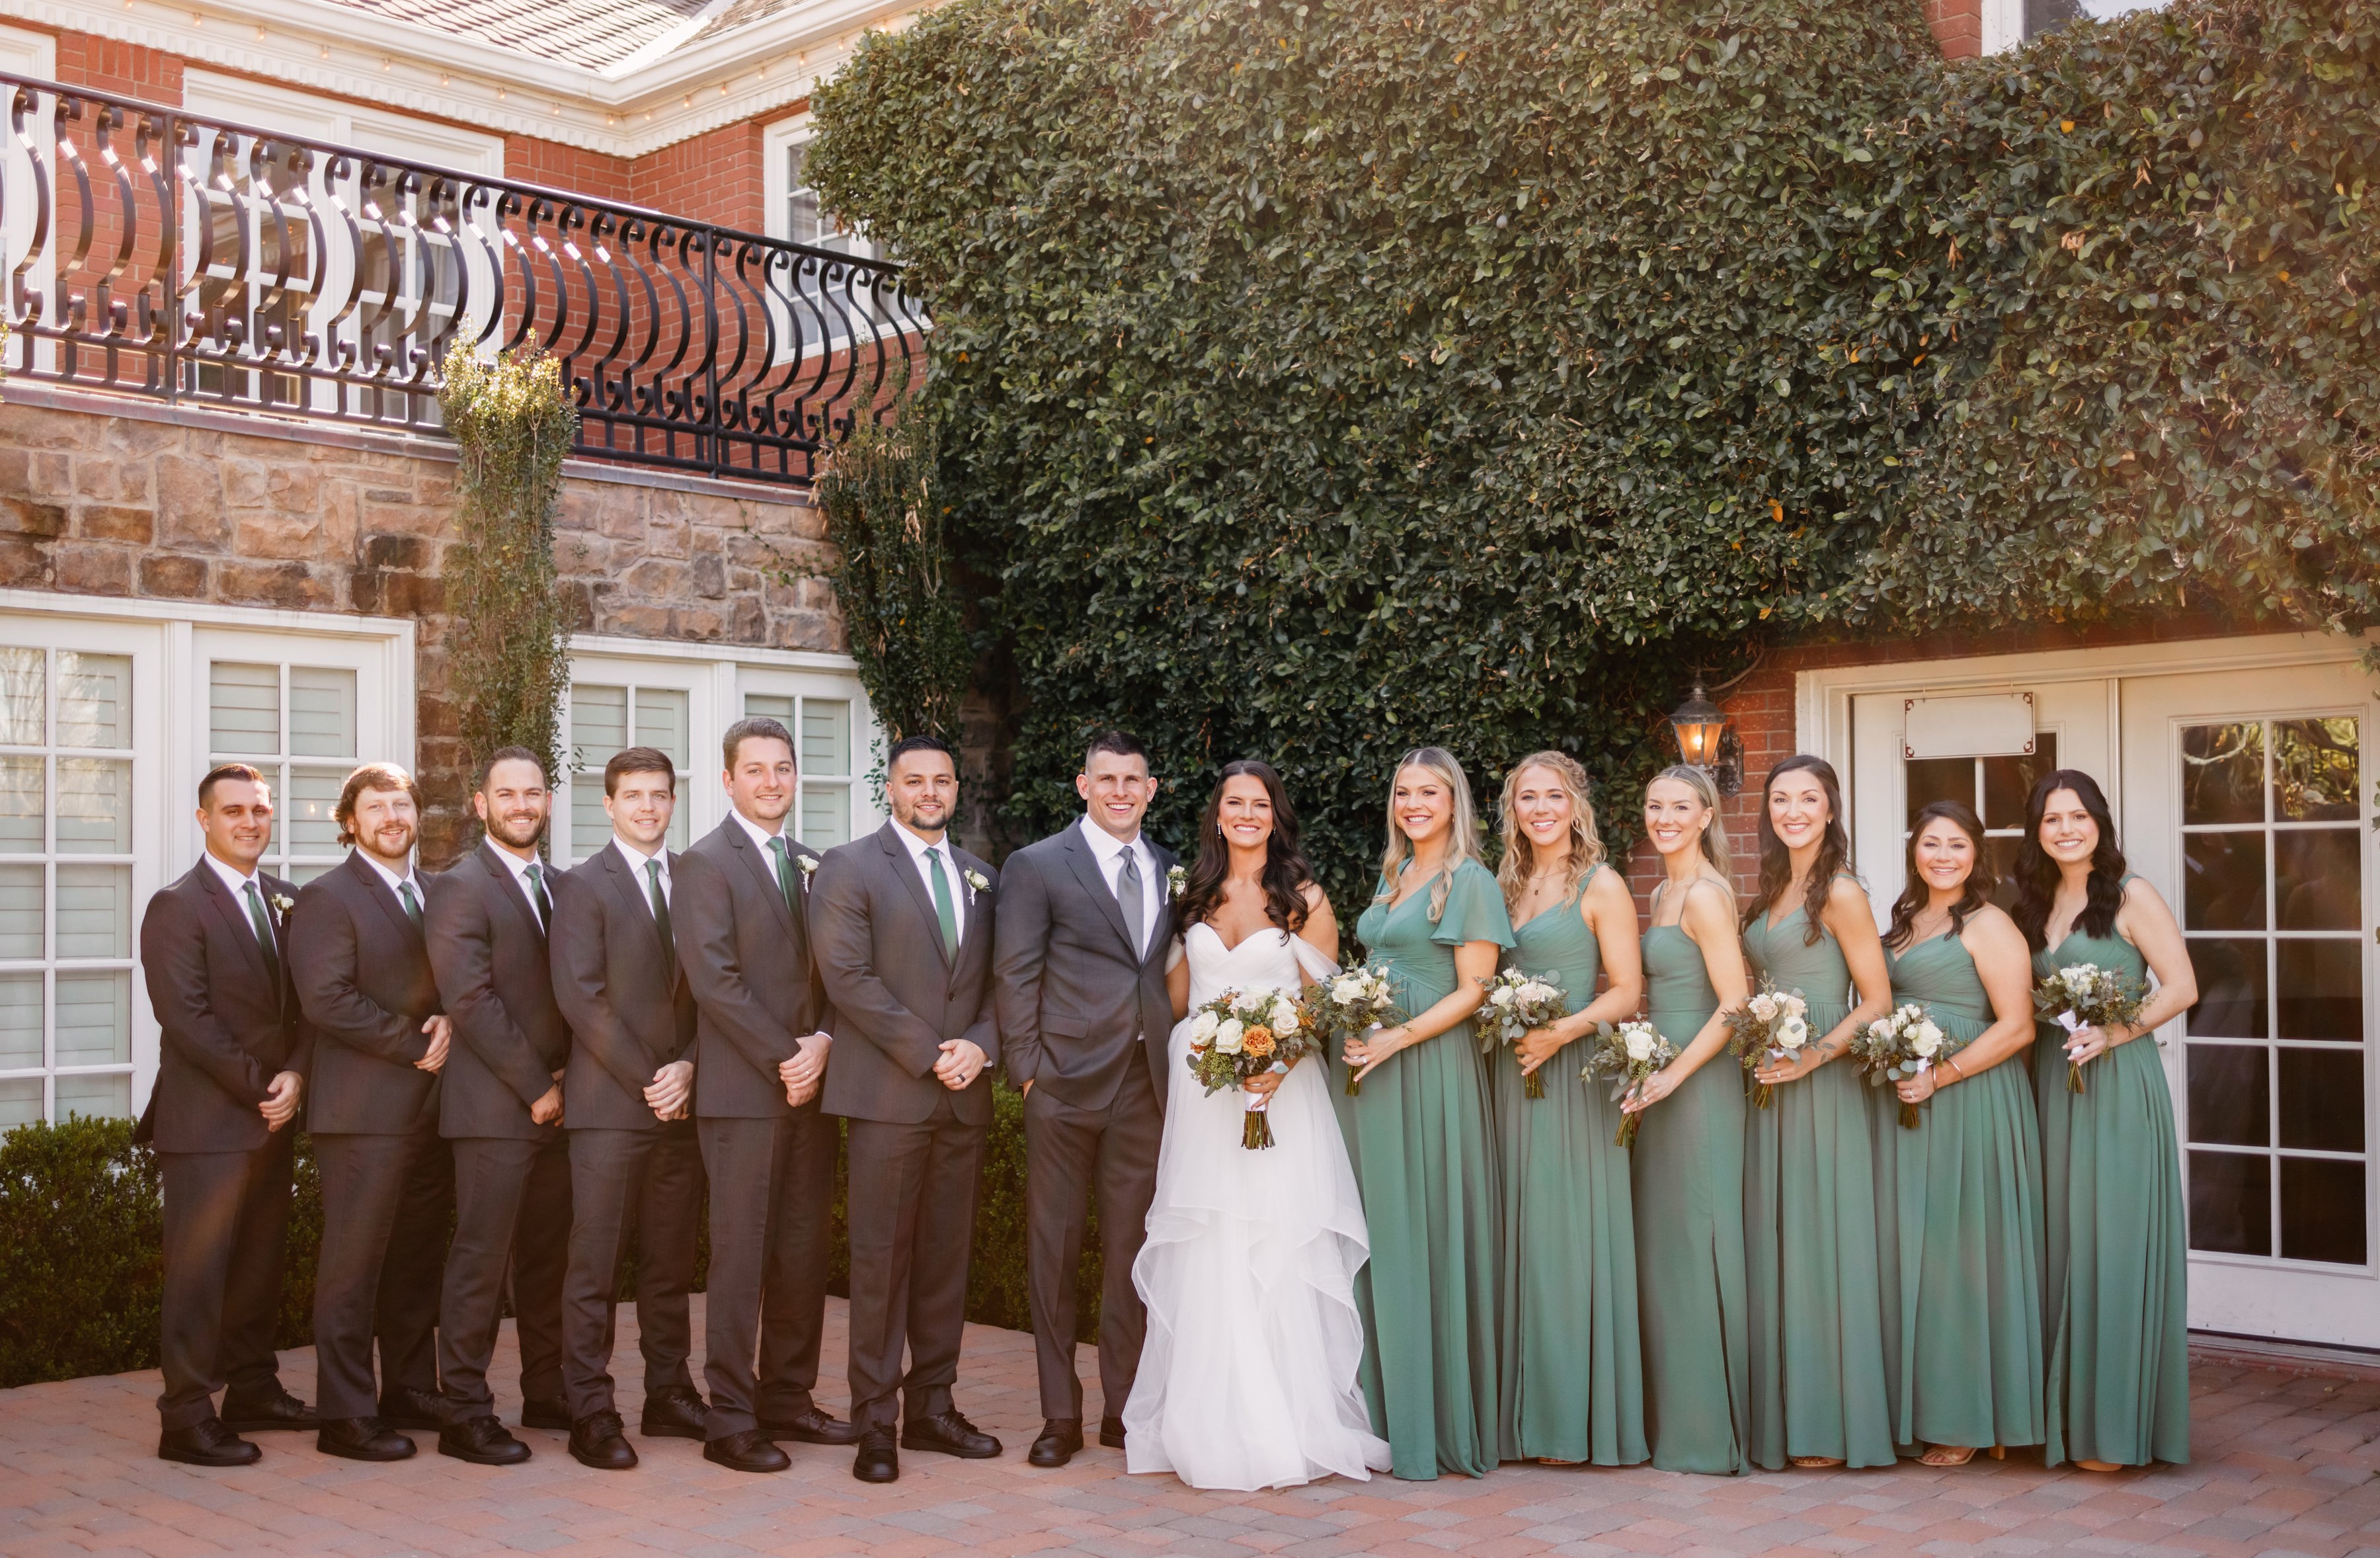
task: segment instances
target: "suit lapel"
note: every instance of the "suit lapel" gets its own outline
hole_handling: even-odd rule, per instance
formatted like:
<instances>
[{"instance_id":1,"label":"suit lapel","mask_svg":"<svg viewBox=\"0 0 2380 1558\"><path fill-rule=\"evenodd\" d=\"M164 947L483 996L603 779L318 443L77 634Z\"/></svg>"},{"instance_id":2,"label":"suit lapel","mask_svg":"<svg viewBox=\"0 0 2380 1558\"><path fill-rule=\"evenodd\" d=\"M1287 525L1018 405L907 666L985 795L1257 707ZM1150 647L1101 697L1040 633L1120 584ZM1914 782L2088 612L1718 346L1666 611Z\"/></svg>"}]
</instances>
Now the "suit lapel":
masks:
<instances>
[{"instance_id":1,"label":"suit lapel","mask_svg":"<svg viewBox=\"0 0 2380 1558\"><path fill-rule=\"evenodd\" d=\"M270 983L270 976L250 919L212 867L202 860L193 873L200 895L232 932L243 949L250 968L260 981Z\"/></svg>"},{"instance_id":2,"label":"suit lapel","mask_svg":"<svg viewBox=\"0 0 2380 1558\"><path fill-rule=\"evenodd\" d=\"M1122 907L1077 824L1070 826L1062 836L1070 865L1082 886L1094 903L1099 906L1128 955L1137 957L1132 936L1123 918Z\"/></svg>"},{"instance_id":3,"label":"suit lapel","mask_svg":"<svg viewBox=\"0 0 2380 1558\"><path fill-rule=\"evenodd\" d=\"M359 848L351 850L347 867L391 923L418 953L427 950L421 929L407 913L395 892L372 864L365 860Z\"/></svg>"},{"instance_id":4,"label":"suit lapel","mask_svg":"<svg viewBox=\"0 0 2380 1558\"><path fill-rule=\"evenodd\" d=\"M1169 951L1173 928L1172 899L1170 872L1177 862L1177 858L1149 842L1148 847L1155 867L1154 890L1159 893L1158 912L1154 919L1148 944L1144 953L1144 964L1163 957Z\"/></svg>"},{"instance_id":5,"label":"suit lapel","mask_svg":"<svg viewBox=\"0 0 2380 1558\"><path fill-rule=\"evenodd\" d=\"M927 939L941 960L948 974L953 962L942 938L940 920L916 861L904 840L896 834L897 824L888 822L880 833L880 842L888 858L889 869L902 881L929 930ZM962 927L962 947L968 940Z\"/></svg>"},{"instance_id":6,"label":"suit lapel","mask_svg":"<svg viewBox=\"0 0 2380 1558\"><path fill-rule=\"evenodd\" d=\"M781 928L790 936L795 933L793 912L776 878L773 863L765 848L757 846L735 817L731 816L721 823L721 831L728 846L735 851L765 889ZM788 863L791 870L791 843L788 839Z\"/></svg>"},{"instance_id":7,"label":"suit lapel","mask_svg":"<svg viewBox=\"0 0 2380 1558\"><path fill-rule=\"evenodd\" d=\"M483 840L479 851L485 868L492 877L499 896L509 904L541 947L546 942L545 932L521 880L507 865L498 848L492 841Z\"/></svg>"}]
</instances>

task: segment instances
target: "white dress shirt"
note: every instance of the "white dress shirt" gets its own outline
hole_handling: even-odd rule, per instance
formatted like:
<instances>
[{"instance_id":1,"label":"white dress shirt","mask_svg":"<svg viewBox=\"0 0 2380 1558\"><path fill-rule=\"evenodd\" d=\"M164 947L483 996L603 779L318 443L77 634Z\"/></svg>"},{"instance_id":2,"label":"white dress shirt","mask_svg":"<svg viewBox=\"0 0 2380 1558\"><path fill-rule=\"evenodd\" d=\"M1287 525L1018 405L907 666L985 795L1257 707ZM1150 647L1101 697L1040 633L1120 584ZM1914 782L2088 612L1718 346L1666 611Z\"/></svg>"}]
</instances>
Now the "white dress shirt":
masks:
<instances>
[{"instance_id":1,"label":"white dress shirt","mask_svg":"<svg viewBox=\"0 0 2380 1558\"><path fill-rule=\"evenodd\" d=\"M401 874L390 870L378 858L358 848L356 852L370 867L381 876L393 895L403 904L402 887L409 883L413 889L415 908L426 907L426 894L414 872L411 856L407 857L406 870Z\"/></svg>"},{"instance_id":2,"label":"white dress shirt","mask_svg":"<svg viewBox=\"0 0 2380 1558\"><path fill-rule=\"evenodd\" d=\"M540 929L545 929L542 916L537 911L538 895L528 881L528 870L540 864L534 856L525 858L492 840L492 849L509 870L521 892L529 904L533 919L539 921ZM546 890L550 899L552 890L549 885ZM541 878L545 873L540 870Z\"/></svg>"},{"instance_id":3,"label":"white dress shirt","mask_svg":"<svg viewBox=\"0 0 2380 1558\"><path fill-rule=\"evenodd\" d=\"M235 904L253 928L253 917L249 915L249 901L246 894L247 887L252 883L256 886L259 899L265 903L267 924L272 924L273 915L269 896L257 873L243 875L208 850L202 857L232 895ZM272 949L277 956L280 951L277 941Z\"/></svg>"},{"instance_id":4,"label":"white dress shirt","mask_svg":"<svg viewBox=\"0 0 2380 1558\"><path fill-rule=\"evenodd\" d=\"M762 854L773 875L775 861L774 854L771 847L771 841L784 837L782 827L776 832L769 832L731 806L729 815L741 826ZM795 863L791 851L793 840L785 838L788 863Z\"/></svg>"},{"instance_id":5,"label":"white dress shirt","mask_svg":"<svg viewBox=\"0 0 2380 1558\"><path fill-rule=\"evenodd\" d=\"M651 910L650 880L647 869L649 862L658 862L660 866L660 880L663 903L674 907L674 886L665 846L648 856L615 833L613 844L628 866L640 897Z\"/></svg>"},{"instance_id":6,"label":"white dress shirt","mask_svg":"<svg viewBox=\"0 0 2380 1558\"><path fill-rule=\"evenodd\" d=\"M1079 824L1111 894L1116 891L1124 858L1130 854L1137 863L1142 884L1142 924L1138 929L1137 946L1145 952L1155 931L1167 886L1155 866L1154 858L1143 835L1137 832L1130 842L1118 840L1086 815Z\"/></svg>"},{"instance_id":7,"label":"white dress shirt","mask_svg":"<svg viewBox=\"0 0 2380 1558\"><path fill-rule=\"evenodd\" d=\"M933 873L927 858L929 851L939 851L947 891L950 895L960 943L964 944L969 891L945 832L938 841L929 842L896 821L894 826L896 834L908 849L914 865L926 887L929 905L933 897Z\"/></svg>"}]
</instances>

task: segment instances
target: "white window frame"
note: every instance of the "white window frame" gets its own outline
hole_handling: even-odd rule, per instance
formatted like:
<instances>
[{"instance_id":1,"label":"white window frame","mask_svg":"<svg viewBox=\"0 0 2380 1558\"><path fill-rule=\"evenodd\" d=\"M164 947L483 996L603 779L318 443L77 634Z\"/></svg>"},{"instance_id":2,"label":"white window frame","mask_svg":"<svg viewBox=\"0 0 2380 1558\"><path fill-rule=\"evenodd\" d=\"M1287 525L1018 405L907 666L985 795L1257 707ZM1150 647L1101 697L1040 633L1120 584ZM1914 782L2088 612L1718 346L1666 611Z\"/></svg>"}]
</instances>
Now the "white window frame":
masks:
<instances>
[{"instance_id":1,"label":"white window frame","mask_svg":"<svg viewBox=\"0 0 2380 1558\"><path fill-rule=\"evenodd\" d=\"M811 141L818 131L814 117L807 112L763 127L764 234L777 241L794 243L788 201L795 186L786 183L790 151ZM835 237L808 245L864 260L883 258L885 251L856 227L846 227ZM763 292L764 303L783 342L791 338L793 322L791 305L771 287ZM849 335L829 332L820 339L808 339L818 332L805 331L803 359L841 349L849 345ZM773 361L780 364L792 359L793 354L780 347Z\"/></svg>"},{"instance_id":2,"label":"white window frame","mask_svg":"<svg viewBox=\"0 0 2380 1558\"><path fill-rule=\"evenodd\" d=\"M195 787L208 767L210 727L208 662L230 649L285 662L320 654L325 663L357 667L358 760L414 763L416 626L409 620L0 590L0 643L99 651L132 659L132 900L134 925L130 1108L137 1115L154 1087L160 1034L138 958L138 925L154 894L192 868L204 847L196 820ZM53 1104L54 1084L44 1089L44 1114Z\"/></svg>"},{"instance_id":3,"label":"white window frame","mask_svg":"<svg viewBox=\"0 0 2380 1558\"><path fill-rule=\"evenodd\" d=\"M721 824L729 809L717 759L726 728L742 718L746 692L848 699L852 705L852 838L858 838L880 825L884 816L865 779L868 759L881 748L881 734L850 655L578 634L571 639L569 682L682 688L688 693L688 764L678 782L677 814L685 818L689 843ZM566 773L553 808L552 857L558 866L574 864L599 850L609 838L581 840L571 827L571 784L601 783L600 766L608 754L588 753L597 765L586 773ZM563 742L566 762L576 763L566 696Z\"/></svg>"},{"instance_id":4,"label":"white window frame","mask_svg":"<svg viewBox=\"0 0 2380 1558\"><path fill-rule=\"evenodd\" d=\"M2004 53L2021 46L2024 40L2024 0L1981 0L1980 47L1985 55ZM2083 15L2105 21L2134 11L2163 8L2169 0L2077 0Z\"/></svg>"}]
</instances>

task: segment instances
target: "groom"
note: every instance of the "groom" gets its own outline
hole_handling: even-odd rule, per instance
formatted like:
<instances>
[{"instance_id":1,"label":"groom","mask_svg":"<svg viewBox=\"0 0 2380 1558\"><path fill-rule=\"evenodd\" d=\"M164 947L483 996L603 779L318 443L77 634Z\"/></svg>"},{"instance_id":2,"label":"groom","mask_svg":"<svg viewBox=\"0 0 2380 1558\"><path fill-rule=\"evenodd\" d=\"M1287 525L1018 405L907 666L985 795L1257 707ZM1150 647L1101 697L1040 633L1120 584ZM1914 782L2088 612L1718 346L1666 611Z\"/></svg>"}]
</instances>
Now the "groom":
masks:
<instances>
[{"instance_id":1,"label":"groom","mask_svg":"<svg viewBox=\"0 0 2380 1558\"><path fill-rule=\"evenodd\" d=\"M1172 1016L1164 974L1172 925L1168 877L1175 858L1143 837L1140 822L1155 790L1145 746L1129 735L1109 731L1091 741L1075 786L1088 806L1082 821L1011 856L1004 868L994 948L993 988L1008 1076L1023 1089L1027 1150L1028 1288L1046 1426L1027 1455L1035 1467L1062 1467L1082 1447L1081 1385L1075 1370L1075 1276L1091 1195L1097 1194L1104 1257L1099 1357L1104 1407L1100 1442L1122 1448L1123 1410L1141 1351L1146 1318L1131 1275L1155 1188Z\"/></svg>"}]
</instances>

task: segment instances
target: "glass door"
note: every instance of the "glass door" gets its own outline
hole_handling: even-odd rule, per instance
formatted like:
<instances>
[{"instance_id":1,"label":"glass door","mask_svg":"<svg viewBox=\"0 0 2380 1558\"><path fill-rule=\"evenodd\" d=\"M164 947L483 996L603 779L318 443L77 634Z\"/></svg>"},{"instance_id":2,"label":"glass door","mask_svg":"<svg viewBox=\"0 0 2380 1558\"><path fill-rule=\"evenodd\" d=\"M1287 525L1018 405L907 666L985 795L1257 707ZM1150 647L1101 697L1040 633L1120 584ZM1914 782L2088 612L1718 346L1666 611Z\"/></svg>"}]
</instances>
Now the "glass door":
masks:
<instances>
[{"instance_id":1,"label":"glass door","mask_svg":"<svg viewBox=\"0 0 2380 1558\"><path fill-rule=\"evenodd\" d=\"M2373 1003L2369 999L2374 914L2371 877L2374 704L2370 680L2347 664L2125 681L2123 696L2131 858L2177 908L2188 943L2201 998L2162 1038L2175 1090L2189 1195L2192 1323L2195 1328L2369 1347L2380 1345L2380 1268L2374 1261Z\"/></svg>"}]
</instances>

